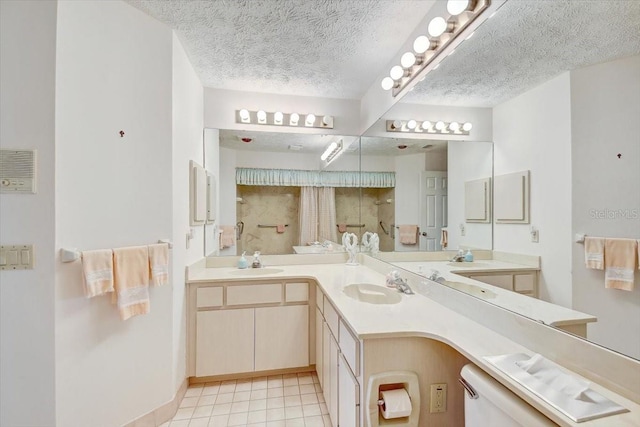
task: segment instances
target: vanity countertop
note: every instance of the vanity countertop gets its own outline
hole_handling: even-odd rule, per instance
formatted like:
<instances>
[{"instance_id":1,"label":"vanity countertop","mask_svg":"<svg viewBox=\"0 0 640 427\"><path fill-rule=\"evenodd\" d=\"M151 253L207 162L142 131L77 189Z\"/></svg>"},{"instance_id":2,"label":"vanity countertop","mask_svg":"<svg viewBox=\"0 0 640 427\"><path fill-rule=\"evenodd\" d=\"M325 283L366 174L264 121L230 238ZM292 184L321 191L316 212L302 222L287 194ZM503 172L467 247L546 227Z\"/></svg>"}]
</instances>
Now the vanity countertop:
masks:
<instances>
[{"instance_id":1,"label":"vanity countertop","mask_svg":"<svg viewBox=\"0 0 640 427\"><path fill-rule=\"evenodd\" d=\"M188 271L188 283L228 282L266 279L308 278L316 281L340 314L360 339L411 336L422 336L448 344L561 426L610 426L615 425L640 426L640 405L593 382L592 389L630 410L632 412L580 423L574 423L555 409L525 389L486 361L483 357L512 353L534 354L528 348L437 302L429 297L432 287L441 285L426 283L415 275L409 275L409 283L416 295L401 295L401 302L396 304L369 304L352 299L343 292L346 285L358 283L367 283L384 286L385 276L380 268L371 268L364 265L326 264L270 265L271 274L257 275L254 271L240 272L237 268L223 267L214 268L190 267ZM557 312L540 304L540 317L553 316L557 321L570 320L578 321L583 314L559 307ZM521 299L533 305L544 302L516 294ZM480 282L465 279L476 285ZM471 298L460 293L460 298ZM462 281L462 276L456 276L456 280ZM441 269L441 274L450 274Z\"/></svg>"}]
</instances>

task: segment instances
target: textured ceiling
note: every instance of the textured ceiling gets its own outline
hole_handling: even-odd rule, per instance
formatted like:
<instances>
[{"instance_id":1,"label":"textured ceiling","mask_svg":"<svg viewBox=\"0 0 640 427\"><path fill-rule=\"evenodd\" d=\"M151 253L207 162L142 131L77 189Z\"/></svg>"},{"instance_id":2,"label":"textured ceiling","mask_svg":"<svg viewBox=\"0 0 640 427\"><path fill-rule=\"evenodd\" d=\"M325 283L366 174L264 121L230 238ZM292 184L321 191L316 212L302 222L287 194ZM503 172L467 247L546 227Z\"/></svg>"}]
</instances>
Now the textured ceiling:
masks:
<instances>
[{"instance_id":1,"label":"textured ceiling","mask_svg":"<svg viewBox=\"0 0 640 427\"><path fill-rule=\"evenodd\" d=\"M433 1L365 0L219 0L197 1L157 0L128 0L129 3L176 30L199 76L206 87L246 91L350 99L360 99L371 85L378 79L388 63L431 7Z\"/></svg>"},{"instance_id":2,"label":"textured ceiling","mask_svg":"<svg viewBox=\"0 0 640 427\"><path fill-rule=\"evenodd\" d=\"M537 0L533 1L508 0L494 17L486 21L469 40L461 44L453 55L445 59L438 69L429 73L424 81L403 98L402 102L433 105L492 107L516 96L566 71L640 53L640 0Z\"/></svg>"}]
</instances>

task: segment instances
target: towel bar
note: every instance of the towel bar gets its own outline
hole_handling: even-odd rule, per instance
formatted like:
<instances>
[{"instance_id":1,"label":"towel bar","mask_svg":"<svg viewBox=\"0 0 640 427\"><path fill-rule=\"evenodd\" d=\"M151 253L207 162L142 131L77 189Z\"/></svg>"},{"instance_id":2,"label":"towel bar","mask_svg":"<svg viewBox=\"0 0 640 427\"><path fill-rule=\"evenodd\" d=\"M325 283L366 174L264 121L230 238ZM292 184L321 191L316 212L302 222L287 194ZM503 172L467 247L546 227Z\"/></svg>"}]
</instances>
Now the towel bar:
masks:
<instances>
[{"instance_id":1,"label":"towel bar","mask_svg":"<svg viewBox=\"0 0 640 427\"><path fill-rule=\"evenodd\" d=\"M61 248L60 250L61 262L66 263L72 262L76 260L81 259L81 252L76 248ZM170 250L173 246L171 240L167 239L159 239L156 243L166 243Z\"/></svg>"},{"instance_id":2,"label":"towel bar","mask_svg":"<svg viewBox=\"0 0 640 427\"><path fill-rule=\"evenodd\" d=\"M365 224L346 224L346 227L353 227L362 228L366 226ZM336 226L339 227L339 225Z\"/></svg>"},{"instance_id":3,"label":"towel bar","mask_svg":"<svg viewBox=\"0 0 640 427\"><path fill-rule=\"evenodd\" d=\"M276 225L266 225L258 224L258 228L275 228L278 226ZM285 227L287 227L290 225L288 224L284 224Z\"/></svg>"}]
</instances>

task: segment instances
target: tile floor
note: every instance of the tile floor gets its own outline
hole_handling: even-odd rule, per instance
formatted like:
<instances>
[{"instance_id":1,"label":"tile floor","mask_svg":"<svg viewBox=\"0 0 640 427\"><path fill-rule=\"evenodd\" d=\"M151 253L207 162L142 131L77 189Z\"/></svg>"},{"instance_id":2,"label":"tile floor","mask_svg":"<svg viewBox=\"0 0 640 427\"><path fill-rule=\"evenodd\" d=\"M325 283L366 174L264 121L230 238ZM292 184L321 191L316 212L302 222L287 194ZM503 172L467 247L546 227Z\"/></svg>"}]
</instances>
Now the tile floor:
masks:
<instances>
[{"instance_id":1,"label":"tile floor","mask_svg":"<svg viewBox=\"0 0 640 427\"><path fill-rule=\"evenodd\" d=\"M167 427L269 426L278 427L300 426L305 427L331 427L328 411L316 373L307 372L295 374L291 374L190 385L174 418L160 427Z\"/></svg>"}]
</instances>

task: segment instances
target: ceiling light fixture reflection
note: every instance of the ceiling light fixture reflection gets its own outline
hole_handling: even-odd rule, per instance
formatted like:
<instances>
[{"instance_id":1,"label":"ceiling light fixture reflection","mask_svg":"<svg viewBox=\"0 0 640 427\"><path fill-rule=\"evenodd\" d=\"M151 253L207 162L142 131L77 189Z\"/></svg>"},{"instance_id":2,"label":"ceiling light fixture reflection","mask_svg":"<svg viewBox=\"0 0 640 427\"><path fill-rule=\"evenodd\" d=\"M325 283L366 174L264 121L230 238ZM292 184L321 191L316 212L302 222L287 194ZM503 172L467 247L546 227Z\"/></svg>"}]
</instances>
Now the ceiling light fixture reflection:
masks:
<instances>
[{"instance_id":1,"label":"ceiling light fixture reflection","mask_svg":"<svg viewBox=\"0 0 640 427\"><path fill-rule=\"evenodd\" d=\"M282 125L284 116L282 112L279 111L274 113L274 124L278 125Z\"/></svg>"},{"instance_id":2,"label":"ceiling light fixture reflection","mask_svg":"<svg viewBox=\"0 0 640 427\"><path fill-rule=\"evenodd\" d=\"M290 122L289 120L290 126L297 126L299 122L299 114L295 113L292 113L290 116Z\"/></svg>"},{"instance_id":3,"label":"ceiling light fixture reflection","mask_svg":"<svg viewBox=\"0 0 640 427\"><path fill-rule=\"evenodd\" d=\"M325 162L325 166L332 162L334 160L342 153L343 149L343 139L331 142L330 144L323 153L320 158L322 162Z\"/></svg>"},{"instance_id":4,"label":"ceiling light fixture reflection","mask_svg":"<svg viewBox=\"0 0 640 427\"><path fill-rule=\"evenodd\" d=\"M445 15L433 17L427 26L425 35L418 36L413 43L413 52L406 52L400 56L400 64L392 67L388 78L382 79L381 84L382 89L391 91L393 98L412 89L415 84L426 76L429 71L437 68L443 58L443 53L449 54L487 19L487 15L501 7L508 0L448 0Z\"/></svg>"}]
</instances>

